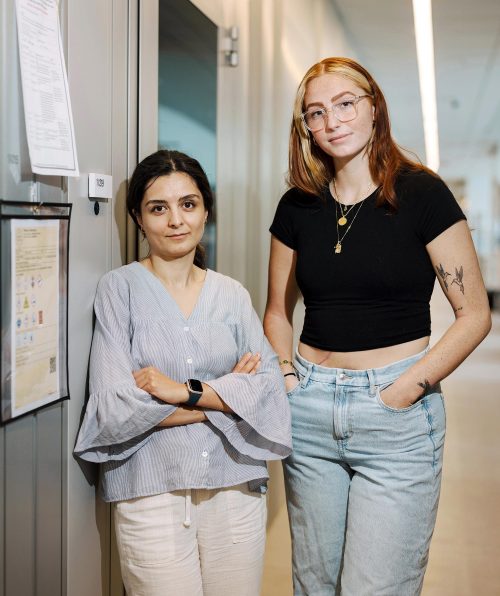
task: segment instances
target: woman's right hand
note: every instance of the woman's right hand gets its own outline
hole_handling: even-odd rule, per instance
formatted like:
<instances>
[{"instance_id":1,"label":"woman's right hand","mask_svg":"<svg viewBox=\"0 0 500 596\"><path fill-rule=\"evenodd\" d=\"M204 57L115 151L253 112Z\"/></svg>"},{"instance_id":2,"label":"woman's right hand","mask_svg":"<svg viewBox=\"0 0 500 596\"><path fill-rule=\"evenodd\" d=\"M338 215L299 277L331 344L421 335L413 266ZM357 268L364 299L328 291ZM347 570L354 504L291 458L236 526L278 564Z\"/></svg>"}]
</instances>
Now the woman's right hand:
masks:
<instances>
[{"instance_id":1,"label":"woman's right hand","mask_svg":"<svg viewBox=\"0 0 500 596\"><path fill-rule=\"evenodd\" d=\"M235 373L256 374L257 373L261 363L261 357L260 353L253 354L249 352L244 354L237 364L235 366L231 372Z\"/></svg>"}]
</instances>

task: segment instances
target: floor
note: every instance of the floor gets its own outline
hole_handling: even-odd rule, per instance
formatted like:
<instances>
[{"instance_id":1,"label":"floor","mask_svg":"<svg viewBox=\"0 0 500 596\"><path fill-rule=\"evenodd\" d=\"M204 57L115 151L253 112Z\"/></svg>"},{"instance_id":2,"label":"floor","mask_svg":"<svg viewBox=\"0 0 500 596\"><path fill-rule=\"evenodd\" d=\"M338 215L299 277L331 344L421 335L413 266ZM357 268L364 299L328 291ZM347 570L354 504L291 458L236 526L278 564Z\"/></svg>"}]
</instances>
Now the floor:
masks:
<instances>
[{"instance_id":1,"label":"floor","mask_svg":"<svg viewBox=\"0 0 500 596\"><path fill-rule=\"evenodd\" d=\"M440 506L422 596L500 596L500 313L495 313L492 332L463 365L442 383L447 409L447 437ZM263 584L261 596L291 596L292 590L290 575L290 542L281 470L279 463L271 466L268 536ZM450 308L437 291L432 303L433 333L431 343L440 336L451 320Z\"/></svg>"}]
</instances>

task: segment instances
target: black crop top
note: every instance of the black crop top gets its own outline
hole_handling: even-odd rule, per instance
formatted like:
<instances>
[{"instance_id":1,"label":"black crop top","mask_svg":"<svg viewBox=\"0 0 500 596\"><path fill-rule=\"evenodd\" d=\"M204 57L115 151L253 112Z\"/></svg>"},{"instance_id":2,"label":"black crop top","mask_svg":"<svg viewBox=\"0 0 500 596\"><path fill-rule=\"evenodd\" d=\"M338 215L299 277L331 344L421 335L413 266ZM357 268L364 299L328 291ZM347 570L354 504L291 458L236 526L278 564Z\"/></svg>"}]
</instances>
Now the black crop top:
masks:
<instances>
[{"instance_id":1,"label":"black crop top","mask_svg":"<svg viewBox=\"0 0 500 596\"><path fill-rule=\"evenodd\" d=\"M307 194L295 188L288 190L280 201L270 231L279 240L297 252L296 279L303 296L306 309L301 341L310 346L329 351L358 351L395 345L430 335L430 300L436 276L425 246L449 227L465 217L452 194L442 180L422 171L402 174L397 178L395 187L398 200L398 211L392 214L386 207L375 207L377 191L366 198L342 244L342 253L334 254L337 232L334 200L326 187L322 197Z\"/></svg>"}]
</instances>

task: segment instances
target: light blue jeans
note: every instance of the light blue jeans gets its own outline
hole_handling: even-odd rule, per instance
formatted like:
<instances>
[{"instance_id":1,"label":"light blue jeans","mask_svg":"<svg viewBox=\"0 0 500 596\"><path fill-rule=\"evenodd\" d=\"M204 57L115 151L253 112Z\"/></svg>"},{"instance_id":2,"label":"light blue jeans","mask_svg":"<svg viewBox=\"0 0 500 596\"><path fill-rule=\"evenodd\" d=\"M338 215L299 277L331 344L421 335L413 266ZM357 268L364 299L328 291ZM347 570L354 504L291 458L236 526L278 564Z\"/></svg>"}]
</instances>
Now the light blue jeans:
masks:
<instances>
[{"instance_id":1,"label":"light blue jeans","mask_svg":"<svg viewBox=\"0 0 500 596\"><path fill-rule=\"evenodd\" d=\"M284 462L288 511L292 537L294 594L313 596L412 596L420 594L436 517L440 487L445 425L444 403L439 387L433 387L428 394L408 408L397 410L382 403L380 392L423 356L424 352L381 368L365 370L349 370L326 368L310 363L297 354L295 362L301 381L289 394L292 415L293 453Z\"/></svg>"}]
</instances>

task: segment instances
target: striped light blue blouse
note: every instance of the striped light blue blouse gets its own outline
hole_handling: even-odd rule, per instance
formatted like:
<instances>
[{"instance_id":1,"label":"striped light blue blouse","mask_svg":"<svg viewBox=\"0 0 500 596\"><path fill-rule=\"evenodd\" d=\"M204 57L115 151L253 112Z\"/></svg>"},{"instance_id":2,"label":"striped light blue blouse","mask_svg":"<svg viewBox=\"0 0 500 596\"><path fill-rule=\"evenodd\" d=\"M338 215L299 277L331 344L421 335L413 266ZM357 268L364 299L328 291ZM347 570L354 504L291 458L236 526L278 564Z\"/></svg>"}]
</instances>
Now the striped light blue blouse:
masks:
<instances>
[{"instance_id":1,"label":"striped light blue blouse","mask_svg":"<svg viewBox=\"0 0 500 596\"><path fill-rule=\"evenodd\" d=\"M252 306L249 294L237 281L209 269L195 308L187 320L161 282L141 264L135 262L105 274L99 283L95 303L96 320L90 360L90 396L75 448L75 454L88 461L100 463L100 491L104 501L114 501L188 488L221 488L247 482L254 486L268 478L266 460L282 459L291 452L290 414L282 376L276 356L264 335L261 323ZM189 378L197 378L211 386L235 413L206 410L207 422L160 429L158 423L176 410L175 406L167 404L136 387L131 371L152 365L178 382L184 382ZM254 375L230 372L245 352L260 352L262 360L259 372Z\"/></svg>"}]
</instances>

